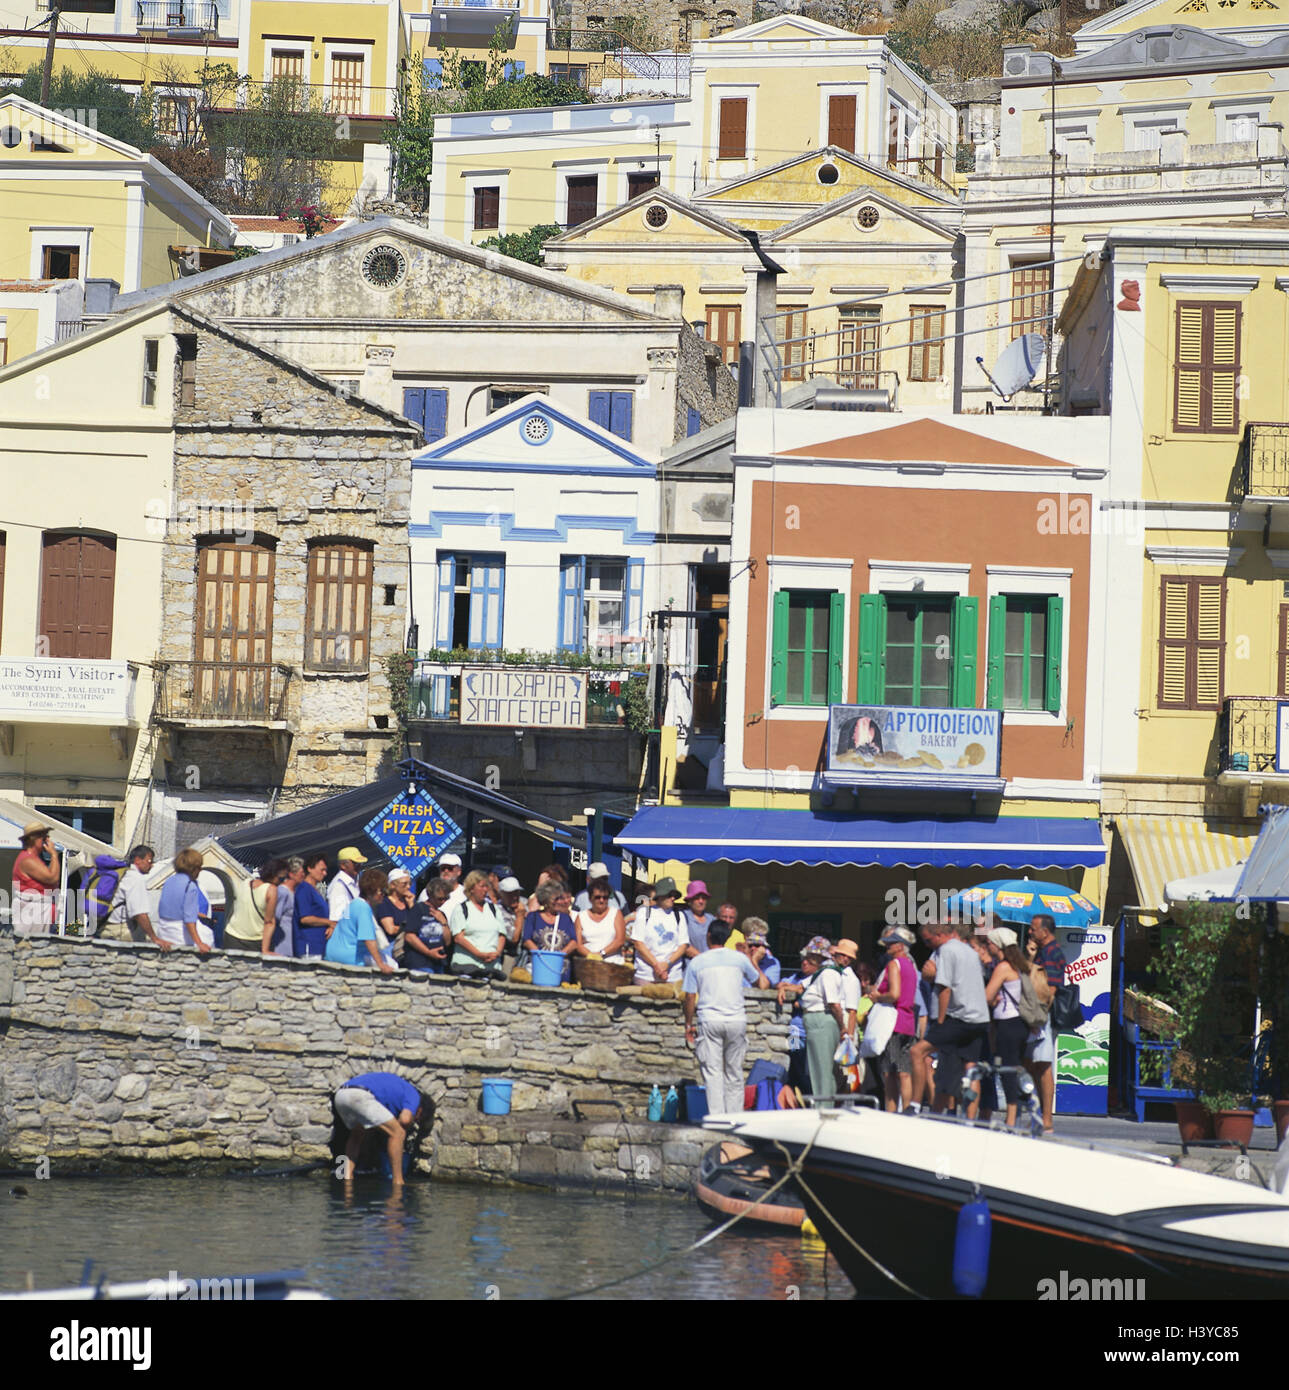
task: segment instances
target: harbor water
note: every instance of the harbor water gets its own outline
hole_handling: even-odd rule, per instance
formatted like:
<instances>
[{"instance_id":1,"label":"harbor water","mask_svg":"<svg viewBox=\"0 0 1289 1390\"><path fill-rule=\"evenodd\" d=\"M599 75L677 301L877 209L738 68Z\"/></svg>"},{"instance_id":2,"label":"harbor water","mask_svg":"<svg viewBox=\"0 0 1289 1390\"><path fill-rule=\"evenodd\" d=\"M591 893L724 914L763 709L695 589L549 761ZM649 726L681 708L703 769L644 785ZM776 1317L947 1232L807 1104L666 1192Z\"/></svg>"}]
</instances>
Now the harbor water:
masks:
<instances>
[{"instance_id":1,"label":"harbor water","mask_svg":"<svg viewBox=\"0 0 1289 1390\"><path fill-rule=\"evenodd\" d=\"M851 1285L820 1243L796 1235L726 1233L699 1251L670 1258L714 1227L692 1201L428 1183L409 1185L400 1194L380 1180L358 1181L351 1194L321 1174L286 1178L172 1177L0 1179L0 1291L76 1285L87 1258L112 1282L178 1276L202 1278L299 1268L308 1284L337 1299L546 1299L592 1287L665 1259L661 1267L596 1296L606 1298L815 1300L852 1298Z\"/></svg>"}]
</instances>

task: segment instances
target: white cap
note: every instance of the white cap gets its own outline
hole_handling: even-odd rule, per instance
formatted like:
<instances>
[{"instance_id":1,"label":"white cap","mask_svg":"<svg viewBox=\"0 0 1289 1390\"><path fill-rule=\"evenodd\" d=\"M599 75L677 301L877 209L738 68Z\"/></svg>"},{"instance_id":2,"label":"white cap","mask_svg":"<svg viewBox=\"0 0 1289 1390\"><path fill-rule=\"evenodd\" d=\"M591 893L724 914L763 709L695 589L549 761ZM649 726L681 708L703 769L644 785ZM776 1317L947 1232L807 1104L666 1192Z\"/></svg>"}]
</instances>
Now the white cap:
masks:
<instances>
[{"instance_id":1,"label":"white cap","mask_svg":"<svg viewBox=\"0 0 1289 1390\"><path fill-rule=\"evenodd\" d=\"M437 862L439 866L452 866L461 867L462 861L460 857L454 853L451 853L440 856Z\"/></svg>"},{"instance_id":2,"label":"white cap","mask_svg":"<svg viewBox=\"0 0 1289 1390\"><path fill-rule=\"evenodd\" d=\"M388 881L392 882L399 879L406 879L410 880L411 876L409 871L404 868L396 868L390 870L387 876Z\"/></svg>"},{"instance_id":3,"label":"white cap","mask_svg":"<svg viewBox=\"0 0 1289 1390\"><path fill-rule=\"evenodd\" d=\"M503 892L521 892L522 888L519 880L511 875L499 881L499 890Z\"/></svg>"},{"instance_id":4,"label":"white cap","mask_svg":"<svg viewBox=\"0 0 1289 1390\"><path fill-rule=\"evenodd\" d=\"M606 864L599 862L589 864L587 871L587 880L610 877L609 871Z\"/></svg>"}]
</instances>

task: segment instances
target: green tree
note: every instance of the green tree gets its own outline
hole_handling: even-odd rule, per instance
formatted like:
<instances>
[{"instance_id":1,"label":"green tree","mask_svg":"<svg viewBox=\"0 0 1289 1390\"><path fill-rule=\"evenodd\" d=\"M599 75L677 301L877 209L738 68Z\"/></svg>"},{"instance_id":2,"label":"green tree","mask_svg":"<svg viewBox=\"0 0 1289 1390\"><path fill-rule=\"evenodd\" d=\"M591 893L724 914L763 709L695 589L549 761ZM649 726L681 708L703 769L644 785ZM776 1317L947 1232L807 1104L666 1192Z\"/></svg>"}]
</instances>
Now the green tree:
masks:
<instances>
[{"instance_id":1,"label":"green tree","mask_svg":"<svg viewBox=\"0 0 1289 1390\"><path fill-rule=\"evenodd\" d=\"M81 73L65 69L52 74L49 97L45 105L52 110L65 113L103 135L146 151L153 146L157 138L152 93L147 87L138 92L127 92L101 72L91 69ZM38 64L28 69L16 87L16 94L35 104L40 104L42 66Z\"/></svg>"},{"instance_id":2,"label":"green tree","mask_svg":"<svg viewBox=\"0 0 1289 1390\"><path fill-rule=\"evenodd\" d=\"M542 265L542 248L545 242L561 234L564 229L556 224L542 224L520 233L511 233L487 238L478 244L483 248L497 250L503 255L535 265Z\"/></svg>"}]
</instances>

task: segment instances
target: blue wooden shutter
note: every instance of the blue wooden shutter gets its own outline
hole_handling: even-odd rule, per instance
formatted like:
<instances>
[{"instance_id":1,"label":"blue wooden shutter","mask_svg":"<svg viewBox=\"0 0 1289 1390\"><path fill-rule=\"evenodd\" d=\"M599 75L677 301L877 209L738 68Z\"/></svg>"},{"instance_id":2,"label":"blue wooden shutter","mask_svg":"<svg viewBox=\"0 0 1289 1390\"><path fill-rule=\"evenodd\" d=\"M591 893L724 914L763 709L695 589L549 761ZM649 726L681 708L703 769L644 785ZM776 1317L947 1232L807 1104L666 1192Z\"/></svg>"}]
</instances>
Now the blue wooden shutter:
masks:
<instances>
[{"instance_id":1,"label":"blue wooden shutter","mask_svg":"<svg viewBox=\"0 0 1289 1390\"><path fill-rule=\"evenodd\" d=\"M879 593L861 595L859 605L857 681L857 702L862 705L879 705L885 697L886 617L886 597Z\"/></svg>"},{"instance_id":2,"label":"blue wooden shutter","mask_svg":"<svg viewBox=\"0 0 1289 1390\"><path fill-rule=\"evenodd\" d=\"M435 58L425 58L422 63L427 87L436 88L441 87L442 61Z\"/></svg>"},{"instance_id":3,"label":"blue wooden shutter","mask_svg":"<svg viewBox=\"0 0 1289 1390\"><path fill-rule=\"evenodd\" d=\"M632 638L644 638L644 581L645 559L632 557L627 560L627 603L625 636Z\"/></svg>"},{"instance_id":4,"label":"blue wooden shutter","mask_svg":"<svg viewBox=\"0 0 1289 1390\"><path fill-rule=\"evenodd\" d=\"M447 433L447 408L448 394L447 389L435 389L425 390L425 406L422 424L427 443L432 443L444 438Z\"/></svg>"},{"instance_id":5,"label":"blue wooden shutter","mask_svg":"<svg viewBox=\"0 0 1289 1390\"><path fill-rule=\"evenodd\" d=\"M633 393L629 391L611 392L610 424L609 428L612 433L627 442L631 442L633 429Z\"/></svg>"},{"instance_id":6,"label":"blue wooden shutter","mask_svg":"<svg viewBox=\"0 0 1289 1390\"><path fill-rule=\"evenodd\" d=\"M690 406L687 410L687 437L692 436L700 432L702 427L701 414L697 407Z\"/></svg>"},{"instance_id":7,"label":"blue wooden shutter","mask_svg":"<svg viewBox=\"0 0 1289 1390\"><path fill-rule=\"evenodd\" d=\"M445 673L438 673L431 676L429 714L435 718L449 718L451 711L452 676Z\"/></svg>"},{"instance_id":8,"label":"blue wooden shutter","mask_svg":"<svg viewBox=\"0 0 1289 1390\"><path fill-rule=\"evenodd\" d=\"M581 556L566 556L561 558L559 602L558 650L582 652L584 645L584 621L583 598L585 582L585 558Z\"/></svg>"},{"instance_id":9,"label":"blue wooden shutter","mask_svg":"<svg viewBox=\"0 0 1289 1390\"><path fill-rule=\"evenodd\" d=\"M771 677L771 705L779 705L786 702L786 674L790 597L790 591L782 590L773 594L772 603Z\"/></svg>"},{"instance_id":10,"label":"blue wooden shutter","mask_svg":"<svg viewBox=\"0 0 1289 1390\"><path fill-rule=\"evenodd\" d=\"M1063 599L1055 594L1047 597L1046 670L1044 709L1058 714L1061 706L1063 635Z\"/></svg>"},{"instance_id":11,"label":"blue wooden shutter","mask_svg":"<svg viewBox=\"0 0 1289 1390\"><path fill-rule=\"evenodd\" d=\"M985 708L1000 710L1004 708L1005 678L1005 652L1007 601L1005 595L995 595L989 599L989 623L987 641L986 695Z\"/></svg>"},{"instance_id":12,"label":"blue wooden shutter","mask_svg":"<svg viewBox=\"0 0 1289 1390\"><path fill-rule=\"evenodd\" d=\"M505 81L517 80L523 77L525 72L525 61L516 60L506 62L503 67L503 77Z\"/></svg>"},{"instance_id":13,"label":"blue wooden shutter","mask_svg":"<svg viewBox=\"0 0 1289 1390\"><path fill-rule=\"evenodd\" d=\"M436 647L443 650L451 649L452 644L452 631L456 576L455 556L447 555L439 558L437 619L435 642Z\"/></svg>"},{"instance_id":14,"label":"blue wooden shutter","mask_svg":"<svg viewBox=\"0 0 1289 1390\"><path fill-rule=\"evenodd\" d=\"M611 409L611 393L603 390L590 390L588 401L588 417L592 423L607 431L610 427Z\"/></svg>"},{"instance_id":15,"label":"blue wooden shutter","mask_svg":"<svg viewBox=\"0 0 1289 1390\"><path fill-rule=\"evenodd\" d=\"M405 388L403 392L403 414L424 430L425 422L425 402L426 392L424 388Z\"/></svg>"},{"instance_id":16,"label":"blue wooden shutter","mask_svg":"<svg viewBox=\"0 0 1289 1390\"><path fill-rule=\"evenodd\" d=\"M502 644L504 583L504 557L477 557L472 561L470 579L470 608L468 641L471 649L498 650Z\"/></svg>"},{"instance_id":17,"label":"blue wooden shutter","mask_svg":"<svg viewBox=\"0 0 1289 1390\"><path fill-rule=\"evenodd\" d=\"M845 675L843 664L845 599L843 593L835 592L829 595L828 700L829 705L842 703L845 697Z\"/></svg>"},{"instance_id":18,"label":"blue wooden shutter","mask_svg":"<svg viewBox=\"0 0 1289 1390\"><path fill-rule=\"evenodd\" d=\"M976 708L979 601L977 597L960 596L954 599L951 624L952 660L950 691L952 706L959 708Z\"/></svg>"}]
</instances>

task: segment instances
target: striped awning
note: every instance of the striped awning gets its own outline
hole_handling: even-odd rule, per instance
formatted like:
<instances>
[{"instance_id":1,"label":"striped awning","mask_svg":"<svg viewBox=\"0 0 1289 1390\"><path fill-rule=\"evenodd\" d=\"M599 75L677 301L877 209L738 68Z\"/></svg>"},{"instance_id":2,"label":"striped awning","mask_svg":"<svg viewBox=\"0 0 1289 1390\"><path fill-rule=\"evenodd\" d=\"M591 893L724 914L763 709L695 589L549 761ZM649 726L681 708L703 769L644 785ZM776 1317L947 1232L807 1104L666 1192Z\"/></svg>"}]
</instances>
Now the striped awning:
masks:
<instances>
[{"instance_id":1,"label":"striped awning","mask_svg":"<svg viewBox=\"0 0 1289 1390\"><path fill-rule=\"evenodd\" d=\"M1162 914L1167 911L1165 886L1169 881L1208 873L1233 866L1248 858L1256 837L1255 831L1240 823L1210 822L1194 817L1142 816L1117 816L1114 823L1127 850L1137 890L1137 906Z\"/></svg>"}]
</instances>

